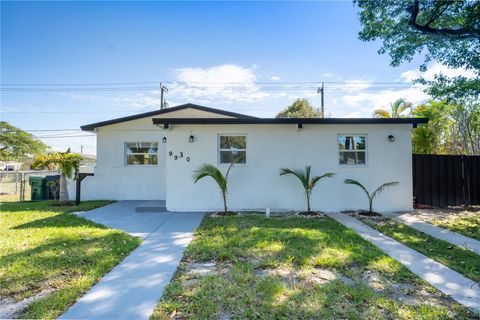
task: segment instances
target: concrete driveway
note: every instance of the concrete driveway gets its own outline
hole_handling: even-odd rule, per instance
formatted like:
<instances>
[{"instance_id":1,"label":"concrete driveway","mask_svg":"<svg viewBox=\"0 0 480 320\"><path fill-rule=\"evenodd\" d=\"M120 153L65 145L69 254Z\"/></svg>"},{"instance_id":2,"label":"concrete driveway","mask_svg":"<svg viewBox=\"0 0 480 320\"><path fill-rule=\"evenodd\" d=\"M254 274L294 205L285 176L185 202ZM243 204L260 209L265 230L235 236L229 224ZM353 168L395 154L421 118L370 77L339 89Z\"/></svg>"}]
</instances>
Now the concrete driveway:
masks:
<instances>
[{"instance_id":1,"label":"concrete driveway","mask_svg":"<svg viewBox=\"0 0 480 320\"><path fill-rule=\"evenodd\" d=\"M77 215L109 227L121 230L144 239L141 245L106 275L81 298L72 306L66 312L60 319L148 319L152 313L163 293L165 287L170 281L183 255L184 250L193 238L193 232L199 225L204 215L200 212L193 213L171 212L135 212L135 208L143 201L123 201Z\"/></svg>"}]
</instances>

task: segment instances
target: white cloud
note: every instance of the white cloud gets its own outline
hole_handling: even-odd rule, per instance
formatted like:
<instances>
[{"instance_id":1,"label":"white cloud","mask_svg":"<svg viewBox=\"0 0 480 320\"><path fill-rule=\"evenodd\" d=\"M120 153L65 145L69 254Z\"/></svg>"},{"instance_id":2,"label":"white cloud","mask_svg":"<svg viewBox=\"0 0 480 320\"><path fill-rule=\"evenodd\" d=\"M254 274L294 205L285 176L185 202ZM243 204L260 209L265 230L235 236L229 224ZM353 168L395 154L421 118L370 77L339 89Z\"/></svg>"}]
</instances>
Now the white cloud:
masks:
<instances>
[{"instance_id":1,"label":"white cloud","mask_svg":"<svg viewBox=\"0 0 480 320\"><path fill-rule=\"evenodd\" d=\"M406 82L411 82L418 78L423 77L427 80L434 80L434 75L442 73L444 75L449 77L464 76L470 78L477 76L473 71L462 68L453 69L441 64L437 62L429 66L427 70L423 72L418 69L409 70L402 73L399 77L401 81Z\"/></svg>"},{"instance_id":2,"label":"white cloud","mask_svg":"<svg viewBox=\"0 0 480 320\"><path fill-rule=\"evenodd\" d=\"M74 152L80 153L83 145L83 154L96 154L96 138L94 135L90 135L84 132L80 132L76 134L69 137L68 136L60 138L38 138L41 140L55 151L64 151L69 148Z\"/></svg>"},{"instance_id":3,"label":"white cloud","mask_svg":"<svg viewBox=\"0 0 480 320\"><path fill-rule=\"evenodd\" d=\"M329 73L325 73L322 75L326 78L329 78L333 77L333 74Z\"/></svg>"},{"instance_id":4,"label":"white cloud","mask_svg":"<svg viewBox=\"0 0 480 320\"><path fill-rule=\"evenodd\" d=\"M400 98L404 98L415 105L424 102L431 97L423 92L424 86L417 84L410 87L402 87L401 84L406 83L410 83L414 80L422 76L428 80L432 80L435 74L441 73L447 76L452 77L462 75L468 77L474 77L475 73L471 71L463 69L452 69L438 63L433 63L425 72L415 69L405 71L401 73L395 81L401 86L396 85L392 85L392 88L387 88L383 90L369 92L371 91L367 90L373 86L366 81L360 80L354 80L348 81L345 90L348 94L342 95L339 99L344 110L341 114L346 117L370 116L375 108L388 108L391 103ZM337 90L343 91L341 88Z\"/></svg>"},{"instance_id":5,"label":"white cloud","mask_svg":"<svg viewBox=\"0 0 480 320\"><path fill-rule=\"evenodd\" d=\"M412 103L417 104L429 99L429 96L422 91L420 87L414 87L400 90L382 90L378 92L362 92L355 94L345 95L342 99L345 105L357 107L365 111L373 111L374 108L388 107L391 103L400 98L404 98Z\"/></svg>"},{"instance_id":6,"label":"white cloud","mask_svg":"<svg viewBox=\"0 0 480 320\"><path fill-rule=\"evenodd\" d=\"M272 76L271 75L270 80L277 81L281 80L282 79L278 76Z\"/></svg>"},{"instance_id":7,"label":"white cloud","mask_svg":"<svg viewBox=\"0 0 480 320\"><path fill-rule=\"evenodd\" d=\"M133 109L132 111L136 111L140 109L144 109L150 107L154 107L159 106L160 102L160 94L159 90L153 90L147 93L138 93L131 95L114 96L94 95L89 95L74 93L65 95L74 100L86 101L104 104L105 105L112 105L116 107L125 107Z\"/></svg>"},{"instance_id":8,"label":"white cloud","mask_svg":"<svg viewBox=\"0 0 480 320\"><path fill-rule=\"evenodd\" d=\"M354 79L352 80L348 80L344 82L346 83L339 86L338 87L339 89L344 91L348 93L359 92L360 92L371 87L371 83L363 79Z\"/></svg>"},{"instance_id":9,"label":"white cloud","mask_svg":"<svg viewBox=\"0 0 480 320\"><path fill-rule=\"evenodd\" d=\"M169 86L169 94L177 99L181 99L189 101L194 101L202 103L208 103L214 100L220 100L226 103L248 103L257 102L276 95L262 91L260 86L256 83L255 67L249 68L232 64L227 64L204 68L185 68L177 69L174 74L176 79L175 83Z\"/></svg>"}]
</instances>

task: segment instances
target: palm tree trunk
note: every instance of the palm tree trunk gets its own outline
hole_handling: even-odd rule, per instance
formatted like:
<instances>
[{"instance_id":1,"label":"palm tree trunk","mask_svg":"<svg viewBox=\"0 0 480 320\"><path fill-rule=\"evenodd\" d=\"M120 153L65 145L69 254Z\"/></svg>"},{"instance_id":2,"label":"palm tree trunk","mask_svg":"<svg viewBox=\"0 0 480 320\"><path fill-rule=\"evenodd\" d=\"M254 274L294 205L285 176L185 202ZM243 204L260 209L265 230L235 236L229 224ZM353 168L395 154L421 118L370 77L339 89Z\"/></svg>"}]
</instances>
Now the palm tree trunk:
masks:
<instances>
[{"instance_id":1,"label":"palm tree trunk","mask_svg":"<svg viewBox=\"0 0 480 320\"><path fill-rule=\"evenodd\" d=\"M224 192L222 192L223 199L224 205L224 212L227 213L227 208L226 193Z\"/></svg>"},{"instance_id":2,"label":"palm tree trunk","mask_svg":"<svg viewBox=\"0 0 480 320\"><path fill-rule=\"evenodd\" d=\"M307 212L309 213L311 212L310 203L310 195L311 194L307 193Z\"/></svg>"},{"instance_id":3,"label":"palm tree trunk","mask_svg":"<svg viewBox=\"0 0 480 320\"><path fill-rule=\"evenodd\" d=\"M61 174L60 180L60 184L59 201L61 202L65 202L65 203L69 201L66 176L63 174Z\"/></svg>"}]
</instances>

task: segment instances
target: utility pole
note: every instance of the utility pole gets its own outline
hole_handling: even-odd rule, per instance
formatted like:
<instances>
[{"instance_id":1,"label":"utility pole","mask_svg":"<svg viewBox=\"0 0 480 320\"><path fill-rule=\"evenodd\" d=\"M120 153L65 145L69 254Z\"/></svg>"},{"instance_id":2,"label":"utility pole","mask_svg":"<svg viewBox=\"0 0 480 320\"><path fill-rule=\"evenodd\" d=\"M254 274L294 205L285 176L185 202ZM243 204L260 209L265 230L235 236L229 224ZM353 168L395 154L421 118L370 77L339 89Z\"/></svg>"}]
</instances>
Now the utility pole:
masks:
<instances>
[{"instance_id":1,"label":"utility pole","mask_svg":"<svg viewBox=\"0 0 480 320\"><path fill-rule=\"evenodd\" d=\"M322 118L325 118L324 113L324 82L323 81L321 87L320 87L316 90L318 91L316 92L321 94L321 106Z\"/></svg>"},{"instance_id":2,"label":"utility pole","mask_svg":"<svg viewBox=\"0 0 480 320\"><path fill-rule=\"evenodd\" d=\"M160 104L160 109L162 109L162 111L165 107L164 93L168 93L168 88L164 85L161 83L160 84L161 95Z\"/></svg>"},{"instance_id":3,"label":"utility pole","mask_svg":"<svg viewBox=\"0 0 480 320\"><path fill-rule=\"evenodd\" d=\"M84 145L81 145L80 148L80 154L83 154L83 151Z\"/></svg>"}]
</instances>

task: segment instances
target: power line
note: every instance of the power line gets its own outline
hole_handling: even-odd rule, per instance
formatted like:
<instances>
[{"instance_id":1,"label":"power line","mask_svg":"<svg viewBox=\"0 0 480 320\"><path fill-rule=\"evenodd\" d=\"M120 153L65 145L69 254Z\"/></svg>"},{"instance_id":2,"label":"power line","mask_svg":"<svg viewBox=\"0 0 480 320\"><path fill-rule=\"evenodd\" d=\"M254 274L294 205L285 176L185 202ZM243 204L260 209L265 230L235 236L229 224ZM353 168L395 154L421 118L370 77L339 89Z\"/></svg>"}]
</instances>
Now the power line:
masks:
<instances>
[{"instance_id":1,"label":"power line","mask_svg":"<svg viewBox=\"0 0 480 320\"><path fill-rule=\"evenodd\" d=\"M94 111L90 112L82 111L64 111L60 110L56 111L43 111L37 110L39 111L0 111L0 113L9 114L35 114L39 113L50 114L55 114L59 113L66 114L94 114L113 113L122 113L122 114L126 113L130 113L133 111Z\"/></svg>"},{"instance_id":2,"label":"power line","mask_svg":"<svg viewBox=\"0 0 480 320\"><path fill-rule=\"evenodd\" d=\"M365 81L360 82L355 80L335 81L326 81L322 80L316 81L273 81L263 82L261 81L252 83L238 82L226 82L204 81L181 81L170 80L166 81L137 82L126 82L104 83L68 83L70 84L62 83L52 83L48 84L44 83L8 83L0 84L1 87L6 86L30 86L49 87L72 86L100 86L135 85L156 84L160 83L169 84L237 84L243 85L248 84L314 84L318 85L322 83L331 84L403 84L407 84L409 83L394 81L386 81L382 82L374 81L369 82Z\"/></svg>"},{"instance_id":3,"label":"power line","mask_svg":"<svg viewBox=\"0 0 480 320\"><path fill-rule=\"evenodd\" d=\"M84 137L92 137L96 136L95 134L92 134L88 135L84 135L66 136L44 136L46 137L40 136L35 136L35 138L40 139L44 139L61 138L67 138Z\"/></svg>"},{"instance_id":4,"label":"power line","mask_svg":"<svg viewBox=\"0 0 480 320\"><path fill-rule=\"evenodd\" d=\"M22 131L31 132L38 132L55 131L81 131L81 129L33 129L29 130L24 130Z\"/></svg>"}]
</instances>

